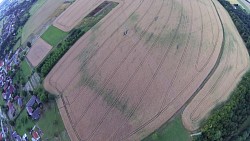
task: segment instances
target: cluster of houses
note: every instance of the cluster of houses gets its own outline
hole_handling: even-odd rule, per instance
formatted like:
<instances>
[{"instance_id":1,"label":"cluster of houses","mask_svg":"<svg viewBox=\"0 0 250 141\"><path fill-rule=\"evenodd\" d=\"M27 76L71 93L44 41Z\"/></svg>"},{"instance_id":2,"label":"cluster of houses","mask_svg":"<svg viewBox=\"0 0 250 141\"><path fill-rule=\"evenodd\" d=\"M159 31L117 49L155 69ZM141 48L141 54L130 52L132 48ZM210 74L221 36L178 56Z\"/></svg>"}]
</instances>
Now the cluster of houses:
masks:
<instances>
[{"instance_id":1,"label":"cluster of houses","mask_svg":"<svg viewBox=\"0 0 250 141\"><path fill-rule=\"evenodd\" d=\"M33 95L26 105L26 109L29 116L32 117L33 120L38 120L40 117L42 105L41 101L35 96Z\"/></svg>"},{"instance_id":2,"label":"cluster of houses","mask_svg":"<svg viewBox=\"0 0 250 141\"><path fill-rule=\"evenodd\" d=\"M2 120L1 123L1 129L2 127L0 134L0 141L7 140L6 137L8 133L10 136L9 140L10 139L12 141L29 141L29 138L27 134L25 134L22 136L21 136L15 131L14 131L12 127L8 127L10 128L8 130L7 124L3 124ZM31 130L29 133L30 135L31 141L39 141L41 140L41 136L43 136L43 132L42 131L39 127L35 125Z\"/></svg>"},{"instance_id":3,"label":"cluster of houses","mask_svg":"<svg viewBox=\"0 0 250 141\"><path fill-rule=\"evenodd\" d=\"M5 4L1 4L0 11L0 22L2 22L0 29L0 46L2 45L4 41L9 40L9 37L14 36L16 35L15 30L17 30L17 26L22 26L22 24L20 25L20 23L24 21L20 20L24 16L26 12L29 8L31 4L29 3L33 3L29 0L24 1L21 5L20 0L6 0L2 2Z\"/></svg>"},{"instance_id":4,"label":"cluster of houses","mask_svg":"<svg viewBox=\"0 0 250 141\"><path fill-rule=\"evenodd\" d=\"M20 64L19 53L22 51L19 49L14 53L9 53L13 55L7 55L2 62L1 60L0 63L0 85L2 89L2 99L4 100L8 110L7 111L7 115L10 120L16 118L14 117L18 114L17 109L21 111L24 107L25 105L25 110L27 111L27 115L32 119L34 120L38 120L40 118L42 105L41 101L36 96L32 96L29 100L26 105L23 104L24 102L23 98L19 95L17 94L16 89L17 86L14 84L13 80L14 79L9 76L10 72L15 73L15 66L19 65ZM25 135L21 136L14 130L12 126L7 124L7 122L3 123L1 120L0 137L0 141L4 138L5 138L7 134L9 135L11 140L16 141L28 141L28 137L26 133ZM40 140L42 135L42 131L36 126L34 126L32 130L31 129L30 134L32 141L38 141ZM2 113L0 109L0 116L1 118Z\"/></svg>"},{"instance_id":5,"label":"cluster of houses","mask_svg":"<svg viewBox=\"0 0 250 141\"><path fill-rule=\"evenodd\" d=\"M30 133L31 139L33 141L40 141L41 139L41 137L43 134L42 130L37 126L35 125L31 130L29 133ZM27 134L24 134L21 138L20 134L19 136L15 130L11 135L12 139L12 140L19 141L29 141Z\"/></svg>"},{"instance_id":6,"label":"cluster of houses","mask_svg":"<svg viewBox=\"0 0 250 141\"><path fill-rule=\"evenodd\" d=\"M0 85L2 89L2 97L5 102L6 100L6 104L8 107L8 115L11 120L15 115L16 113L16 108L14 105L15 101L20 108L23 106L22 103L22 98L18 96L15 94L16 90L15 84L14 83L12 79L8 74L10 72L15 72L15 66L19 65L20 61L19 57L18 57L20 50L19 48L13 55L9 55L13 53L11 53L5 57L3 61L0 61Z\"/></svg>"}]
</instances>

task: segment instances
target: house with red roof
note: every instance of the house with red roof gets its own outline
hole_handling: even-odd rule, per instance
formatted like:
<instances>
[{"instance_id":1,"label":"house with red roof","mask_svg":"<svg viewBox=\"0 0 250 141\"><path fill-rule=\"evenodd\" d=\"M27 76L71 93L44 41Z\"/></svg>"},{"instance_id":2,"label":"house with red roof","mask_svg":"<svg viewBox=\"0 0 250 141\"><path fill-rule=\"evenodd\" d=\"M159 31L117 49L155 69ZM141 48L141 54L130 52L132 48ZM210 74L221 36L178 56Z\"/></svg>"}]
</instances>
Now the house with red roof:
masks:
<instances>
[{"instance_id":1,"label":"house with red roof","mask_svg":"<svg viewBox=\"0 0 250 141\"><path fill-rule=\"evenodd\" d=\"M32 141L39 141L40 139L40 137L37 131L33 131L32 134Z\"/></svg>"}]
</instances>

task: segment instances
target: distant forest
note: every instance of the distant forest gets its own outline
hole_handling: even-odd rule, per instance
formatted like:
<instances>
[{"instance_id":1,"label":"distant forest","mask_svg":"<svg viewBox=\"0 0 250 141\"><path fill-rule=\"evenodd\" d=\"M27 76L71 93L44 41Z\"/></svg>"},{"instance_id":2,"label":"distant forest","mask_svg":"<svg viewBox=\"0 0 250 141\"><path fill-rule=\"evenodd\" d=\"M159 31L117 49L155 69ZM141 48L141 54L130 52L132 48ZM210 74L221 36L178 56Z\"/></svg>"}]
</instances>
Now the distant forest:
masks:
<instances>
[{"instance_id":1,"label":"distant forest","mask_svg":"<svg viewBox=\"0 0 250 141\"><path fill-rule=\"evenodd\" d=\"M199 141L225 141L223 140L230 141L250 141L250 71L248 71L243 77L238 85L233 92L229 100L216 109L202 125L201 128L201 132L202 132L201 136L197 136L194 140ZM243 9L237 5L231 5L228 1L224 0L218 0L229 13L239 32L246 45L248 52L250 52L250 15Z\"/></svg>"}]
</instances>

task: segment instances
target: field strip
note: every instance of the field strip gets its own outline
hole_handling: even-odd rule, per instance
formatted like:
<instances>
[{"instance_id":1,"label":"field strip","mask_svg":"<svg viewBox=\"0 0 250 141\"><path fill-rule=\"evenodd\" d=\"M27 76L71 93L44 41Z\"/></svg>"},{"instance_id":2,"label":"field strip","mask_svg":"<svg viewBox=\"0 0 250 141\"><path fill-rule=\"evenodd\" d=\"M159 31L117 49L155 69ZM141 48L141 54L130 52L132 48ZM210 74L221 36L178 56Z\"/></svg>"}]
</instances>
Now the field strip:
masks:
<instances>
[{"instance_id":1,"label":"field strip","mask_svg":"<svg viewBox=\"0 0 250 141\"><path fill-rule=\"evenodd\" d=\"M81 20L82 19L89 14L86 12L93 10L95 7L103 2L103 0L98 0L92 1L94 0L88 1L84 1L78 0L70 6L68 10L64 11L54 22L53 25L64 31L68 31L67 32L74 28L74 26L78 24ZM83 4L82 4L81 2L86 2L84 5L87 7L91 7L85 10L85 8L81 8ZM72 15L82 15L75 18L73 16L73 20L72 18L66 18L66 19L63 17L72 17ZM79 11L74 9L79 9L81 14L79 14ZM70 25L65 25L68 24Z\"/></svg>"}]
</instances>

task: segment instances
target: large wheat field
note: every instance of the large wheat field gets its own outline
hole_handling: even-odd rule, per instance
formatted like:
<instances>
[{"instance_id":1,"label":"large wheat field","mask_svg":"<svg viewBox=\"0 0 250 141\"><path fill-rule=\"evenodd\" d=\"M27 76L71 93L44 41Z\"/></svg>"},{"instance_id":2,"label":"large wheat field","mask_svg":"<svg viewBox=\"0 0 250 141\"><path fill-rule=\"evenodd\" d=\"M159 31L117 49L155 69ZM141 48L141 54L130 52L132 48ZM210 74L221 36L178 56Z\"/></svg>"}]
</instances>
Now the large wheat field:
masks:
<instances>
[{"instance_id":1,"label":"large wheat field","mask_svg":"<svg viewBox=\"0 0 250 141\"><path fill-rule=\"evenodd\" d=\"M231 21L226 13L218 3L209 0L115 0L120 4L88 32L78 40L49 73L44 82L45 89L59 97L57 103L66 128L72 141L104 141L109 140L114 141L127 140L131 141L140 140L147 136L166 122L189 103L196 96L205 97L211 93L203 93L200 91L212 88L214 79L220 79L227 80L215 84L219 86L224 85L217 92L230 93L230 91L224 92L228 87L232 87L238 82L241 75L248 66L248 55L243 42L233 26L224 25L224 20ZM79 0L65 11L55 20L54 25L66 32L79 23L84 16L105 0ZM200 110L196 111L205 115L208 111L202 109L212 107L227 97L228 93L220 97L208 98L204 101L207 104L199 104ZM192 116L185 122L185 126L192 131ZM194 113L195 106L191 106L185 113L187 117ZM234 66L238 66L230 71L230 67L225 68L224 66ZM218 74L218 69L223 70L224 74ZM230 43L232 38L239 43ZM85 10L78 12L80 7ZM193 100L190 104L197 102Z\"/></svg>"}]
</instances>

